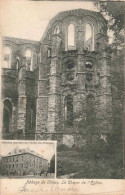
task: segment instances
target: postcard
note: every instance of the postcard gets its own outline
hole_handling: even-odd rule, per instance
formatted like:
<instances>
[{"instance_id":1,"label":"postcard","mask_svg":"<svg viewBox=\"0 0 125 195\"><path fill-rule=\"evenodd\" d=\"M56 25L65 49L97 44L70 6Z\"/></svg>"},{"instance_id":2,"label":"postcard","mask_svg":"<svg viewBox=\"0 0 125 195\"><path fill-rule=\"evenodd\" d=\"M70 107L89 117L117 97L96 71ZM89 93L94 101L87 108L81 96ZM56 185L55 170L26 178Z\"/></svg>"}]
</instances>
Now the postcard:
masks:
<instances>
[{"instance_id":1,"label":"postcard","mask_svg":"<svg viewBox=\"0 0 125 195\"><path fill-rule=\"evenodd\" d=\"M5 0L0 2L1 14L1 90L1 126L0 181L2 195L33 194L50 194L99 195L103 194L108 195L125 195L124 164L124 121L125 116L124 77L124 17L125 1L37 1Z\"/></svg>"}]
</instances>

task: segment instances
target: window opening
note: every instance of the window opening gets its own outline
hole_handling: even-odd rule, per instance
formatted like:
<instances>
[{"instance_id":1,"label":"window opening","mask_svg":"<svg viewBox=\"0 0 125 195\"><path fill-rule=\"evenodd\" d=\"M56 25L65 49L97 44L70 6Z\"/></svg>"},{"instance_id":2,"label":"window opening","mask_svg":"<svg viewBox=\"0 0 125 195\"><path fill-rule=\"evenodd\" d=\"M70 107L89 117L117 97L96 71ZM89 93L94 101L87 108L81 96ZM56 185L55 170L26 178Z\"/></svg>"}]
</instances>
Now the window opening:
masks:
<instances>
[{"instance_id":1,"label":"window opening","mask_svg":"<svg viewBox=\"0 0 125 195\"><path fill-rule=\"evenodd\" d=\"M29 50L27 50L26 53L26 70L28 71L32 71L32 52Z\"/></svg>"},{"instance_id":2,"label":"window opening","mask_svg":"<svg viewBox=\"0 0 125 195\"><path fill-rule=\"evenodd\" d=\"M93 37L94 39L93 34L93 29L91 25L87 23L85 26L85 47L88 51L92 51L94 48L94 40Z\"/></svg>"},{"instance_id":3,"label":"window opening","mask_svg":"<svg viewBox=\"0 0 125 195\"><path fill-rule=\"evenodd\" d=\"M87 121L88 125L90 125L94 124L95 118L95 113L94 108L95 100L94 96L90 94L89 96L88 94L87 101Z\"/></svg>"},{"instance_id":4,"label":"window opening","mask_svg":"<svg viewBox=\"0 0 125 195\"><path fill-rule=\"evenodd\" d=\"M86 68L91 69L92 69L93 65L94 64L90 61L87 61L85 64Z\"/></svg>"},{"instance_id":5,"label":"window opening","mask_svg":"<svg viewBox=\"0 0 125 195\"><path fill-rule=\"evenodd\" d=\"M9 47L5 47L3 51L4 55L3 53L4 57L3 66L5 68L11 68L11 49Z\"/></svg>"},{"instance_id":6,"label":"window opening","mask_svg":"<svg viewBox=\"0 0 125 195\"><path fill-rule=\"evenodd\" d=\"M75 31L73 23L72 25L71 23L68 27L68 49L74 49L75 43Z\"/></svg>"},{"instance_id":7,"label":"window opening","mask_svg":"<svg viewBox=\"0 0 125 195\"><path fill-rule=\"evenodd\" d=\"M56 26L54 32L54 34L59 34L59 28L60 27Z\"/></svg>"}]
</instances>

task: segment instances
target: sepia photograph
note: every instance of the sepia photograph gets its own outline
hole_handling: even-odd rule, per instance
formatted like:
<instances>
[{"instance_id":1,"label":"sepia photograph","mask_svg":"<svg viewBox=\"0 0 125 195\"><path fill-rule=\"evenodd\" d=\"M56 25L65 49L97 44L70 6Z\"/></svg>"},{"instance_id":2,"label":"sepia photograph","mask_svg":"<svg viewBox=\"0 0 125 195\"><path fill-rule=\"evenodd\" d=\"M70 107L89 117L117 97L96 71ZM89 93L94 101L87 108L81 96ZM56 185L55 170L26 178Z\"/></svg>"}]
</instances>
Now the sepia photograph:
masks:
<instances>
[{"instance_id":1,"label":"sepia photograph","mask_svg":"<svg viewBox=\"0 0 125 195\"><path fill-rule=\"evenodd\" d=\"M2 147L2 149L0 161L0 174L2 178L51 178L55 178L55 174L56 166L55 162L56 154L56 143L54 142L34 142L34 143L29 141L25 142L21 141L7 142L2 142L1 149Z\"/></svg>"},{"instance_id":2,"label":"sepia photograph","mask_svg":"<svg viewBox=\"0 0 125 195\"><path fill-rule=\"evenodd\" d=\"M1 2L2 45L1 84L1 119L2 123L1 140L18 140L22 143L24 140L41 141L52 140L57 141L57 179L124 179L124 135L123 131L124 127L124 58L124 30L125 26L124 19L125 1L27 1L8 1L6 0ZM2 177L14 177L55 178L55 164L52 164L53 168L53 172L50 170L51 164L55 162L54 151L55 144L50 146L46 144L48 153L53 146L53 152L50 158L39 152L45 148L40 143L36 151L36 145L5 144L1 151L1 158L2 166L1 171Z\"/></svg>"}]
</instances>

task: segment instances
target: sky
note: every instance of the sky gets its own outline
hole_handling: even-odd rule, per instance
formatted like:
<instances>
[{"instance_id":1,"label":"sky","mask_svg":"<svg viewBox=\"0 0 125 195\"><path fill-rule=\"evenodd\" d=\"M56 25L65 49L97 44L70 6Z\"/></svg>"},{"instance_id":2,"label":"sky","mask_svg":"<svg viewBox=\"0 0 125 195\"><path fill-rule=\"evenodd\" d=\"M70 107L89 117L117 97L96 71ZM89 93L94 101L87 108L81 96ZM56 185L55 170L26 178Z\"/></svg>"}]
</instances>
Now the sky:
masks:
<instances>
[{"instance_id":1,"label":"sky","mask_svg":"<svg viewBox=\"0 0 125 195\"><path fill-rule=\"evenodd\" d=\"M48 143L46 142L47 143L40 141L26 141L22 140L24 141L9 141L11 142L7 141L8 142L4 141L3 141L1 145L1 156L7 155L10 151L11 152L18 146L19 149L24 149L28 148L39 154L50 161L53 155L54 153L55 155L56 146L55 142L53 143L49 141Z\"/></svg>"},{"instance_id":2,"label":"sky","mask_svg":"<svg viewBox=\"0 0 125 195\"><path fill-rule=\"evenodd\" d=\"M20 38L34 40L38 41L41 39L49 21L57 14L62 11L70 10L79 8L86 9L94 11L97 11L97 9L93 4L93 2L79 1L64 1L66 2L60 1L37 1L11 0L1 0L1 14L2 34L3 36L7 36Z\"/></svg>"}]
</instances>

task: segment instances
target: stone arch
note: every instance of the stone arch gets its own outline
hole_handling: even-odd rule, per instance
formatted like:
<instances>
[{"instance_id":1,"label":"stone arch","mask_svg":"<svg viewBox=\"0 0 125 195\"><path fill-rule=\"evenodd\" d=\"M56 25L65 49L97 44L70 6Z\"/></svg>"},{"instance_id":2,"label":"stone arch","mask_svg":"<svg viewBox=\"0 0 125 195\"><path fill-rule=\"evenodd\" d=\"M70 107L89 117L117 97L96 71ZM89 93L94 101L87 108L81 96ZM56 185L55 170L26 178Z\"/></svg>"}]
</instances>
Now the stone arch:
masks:
<instances>
[{"instance_id":1,"label":"stone arch","mask_svg":"<svg viewBox=\"0 0 125 195\"><path fill-rule=\"evenodd\" d=\"M31 103L30 110L30 125L32 129L36 129L35 128L36 119L35 121L36 112L36 108L34 103Z\"/></svg>"},{"instance_id":2,"label":"stone arch","mask_svg":"<svg viewBox=\"0 0 125 195\"><path fill-rule=\"evenodd\" d=\"M26 139L34 139L34 135L36 123L36 106L34 100L31 100L29 97L26 107L26 111L27 109L26 116Z\"/></svg>"},{"instance_id":3,"label":"stone arch","mask_svg":"<svg viewBox=\"0 0 125 195\"><path fill-rule=\"evenodd\" d=\"M107 28L104 22L100 21L98 21L98 33L105 34L107 29Z\"/></svg>"},{"instance_id":4,"label":"stone arch","mask_svg":"<svg viewBox=\"0 0 125 195\"><path fill-rule=\"evenodd\" d=\"M76 20L74 18L70 18L70 19L66 21L64 25L65 27L64 26L65 36L65 49L66 51L71 50L75 50L76 48ZM70 30L71 32L71 38L69 41L70 34ZM72 44L70 46L70 40Z\"/></svg>"},{"instance_id":5,"label":"stone arch","mask_svg":"<svg viewBox=\"0 0 125 195\"><path fill-rule=\"evenodd\" d=\"M16 59L16 69L19 70L20 66L20 58L18 56Z\"/></svg>"},{"instance_id":6,"label":"stone arch","mask_svg":"<svg viewBox=\"0 0 125 195\"><path fill-rule=\"evenodd\" d=\"M93 17L86 15L83 19L82 17L82 21L84 26L84 31L85 29L86 24L89 24L91 28L92 33L92 37L91 44L92 42L91 46L88 46L88 43L85 43L85 48L88 48L88 50L92 50L92 52L95 48L95 36L98 32L98 23L96 18L94 17ZM85 36L84 39L85 41Z\"/></svg>"}]
</instances>

